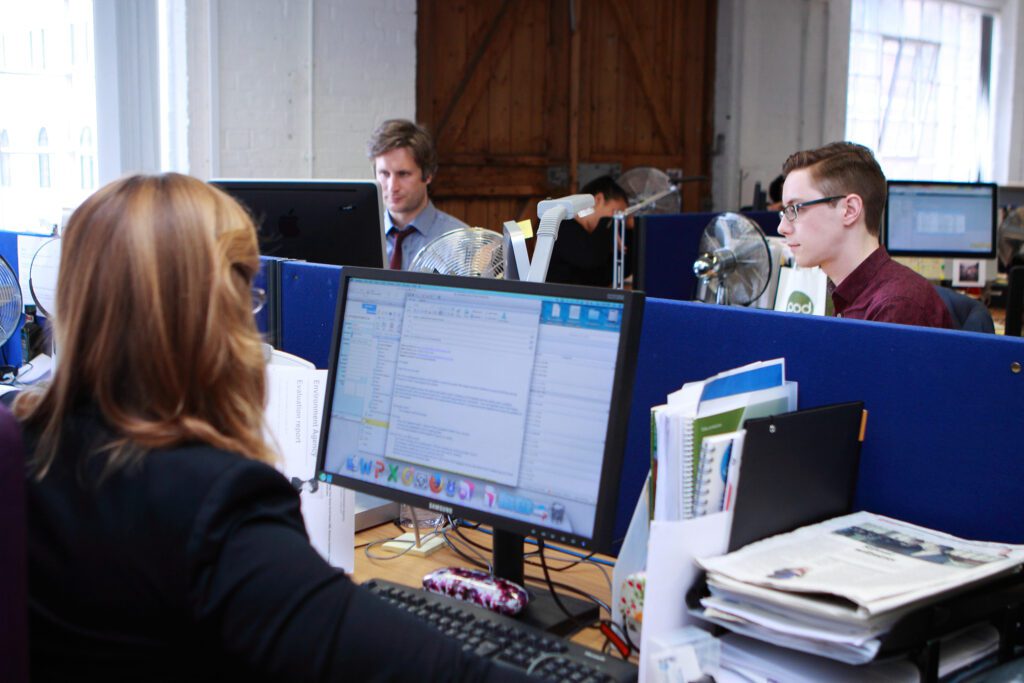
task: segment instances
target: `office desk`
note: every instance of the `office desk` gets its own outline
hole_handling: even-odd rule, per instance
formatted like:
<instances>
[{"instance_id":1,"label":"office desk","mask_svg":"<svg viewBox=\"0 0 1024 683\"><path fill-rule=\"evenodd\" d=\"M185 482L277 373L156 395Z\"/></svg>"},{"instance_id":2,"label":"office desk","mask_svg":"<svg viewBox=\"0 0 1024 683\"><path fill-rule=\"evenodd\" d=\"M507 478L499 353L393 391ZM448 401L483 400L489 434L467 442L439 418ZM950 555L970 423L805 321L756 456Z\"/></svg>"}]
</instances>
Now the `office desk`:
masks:
<instances>
[{"instance_id":1,"label":"office desk","mask_svg":"<svg viewBox=\"0 0 1024 683\"><path fill-rule=\"evenodd\" d=\"M355 534L356 546L354 580L361 583L372 578L378 578L420 588L423 575L439 568L449 566L469 566L468 562L446 546L425 559L407 554L391 560L372 559L366 556L363 545L373 541L392 538L401 533L393 523L376 526ZM553 570L568 564L560 558L568 557L549 548L546 555L552 581L569 584L596 597L609 604L611 599L610 583L612 567L605 567L608 577L607 581L600 569L591 564L580 564L561 572ZM596 650L601 650L606 640L597 628L587 628L571 637L573 641ZM490 547L490 535L481 532L463 529L463 534L477 543ZM526 566L526 577L539 577L539 581L544 582L541 567ZM373 550L376 555L386 555L387 552L378 547ZM602 611L602 618L609 616ZM606 560L611 558L599 556Z\"/></svg>"}]
</instances>

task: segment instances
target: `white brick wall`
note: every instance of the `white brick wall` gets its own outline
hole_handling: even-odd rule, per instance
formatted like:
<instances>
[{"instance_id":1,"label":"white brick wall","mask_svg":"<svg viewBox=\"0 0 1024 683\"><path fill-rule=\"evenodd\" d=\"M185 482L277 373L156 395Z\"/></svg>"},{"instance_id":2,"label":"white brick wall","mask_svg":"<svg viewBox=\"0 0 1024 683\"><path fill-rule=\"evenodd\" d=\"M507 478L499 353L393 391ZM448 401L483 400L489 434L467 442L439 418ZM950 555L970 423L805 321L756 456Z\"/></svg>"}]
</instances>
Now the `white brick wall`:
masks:
<instances>
[{"instance_id":1,"label":"white brick wall","mask_svg":"<svg viewBox=\"0 0 1024 683\"><path fill-rule=\"evenodd\" d=\"M204 122L210 130L209 141L194 135L191 159L211 161L193 164L192 173L224 177L372 177L364 143L375 126L384 118L415 116L416 0L218 0L208 5L200 0L192 5L195 11L209 15L197 25L207 25L211 57L194 50L188 71L197 82L210 81L205 93L190 92L191 121Z\"/></svg>"}]
</instances>

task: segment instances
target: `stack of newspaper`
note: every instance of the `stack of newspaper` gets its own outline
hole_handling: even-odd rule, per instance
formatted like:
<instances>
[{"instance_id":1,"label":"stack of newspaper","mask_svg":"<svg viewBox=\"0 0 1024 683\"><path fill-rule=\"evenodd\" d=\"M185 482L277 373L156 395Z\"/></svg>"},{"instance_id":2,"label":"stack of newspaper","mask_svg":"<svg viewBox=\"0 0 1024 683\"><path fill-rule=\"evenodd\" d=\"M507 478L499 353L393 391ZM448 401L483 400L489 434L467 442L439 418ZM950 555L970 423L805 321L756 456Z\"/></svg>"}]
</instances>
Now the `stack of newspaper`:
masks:
<instances>
[{"instance_id":1,"label":"stack of newspaper","mask_svg":"<svg viewBox=\"0 0 1024 683\"><path fill-rule=\"evenodd\" d=\"M1024 546L968 541L868 512L858 512L760 541L723 556L697 560L706 571L710 596L703 599L704 617L733 631L760 640L852 664L871 662L880 650L881 638L904 614L955 593L1019 570L1024 558Z\"/></svg>"}]
</instances>

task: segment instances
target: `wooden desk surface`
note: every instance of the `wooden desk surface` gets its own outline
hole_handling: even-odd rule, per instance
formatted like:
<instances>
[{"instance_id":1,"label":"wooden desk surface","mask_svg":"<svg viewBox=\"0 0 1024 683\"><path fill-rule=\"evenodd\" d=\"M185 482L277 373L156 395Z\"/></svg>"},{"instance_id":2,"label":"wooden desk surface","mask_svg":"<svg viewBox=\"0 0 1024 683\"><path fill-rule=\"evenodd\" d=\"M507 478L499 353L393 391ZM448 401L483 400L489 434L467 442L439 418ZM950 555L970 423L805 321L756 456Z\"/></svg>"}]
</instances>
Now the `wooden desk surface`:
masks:
<instances>
[{"instance_id":1,"label":"wooden desk surface","mask_svg":"<svg viewBox=\"0 0 1024 683\"><path fill-rule=\"evenodd\" d=\"M448 566L469 566L469 562L445 546L428 557L418 557L407 554L392 559L384 560L371 558L366 555L364 544L379 540L390 539L400 534L399 530L392 522L358 532L355 538L356 546L354 580L361 583L372 578L378 578L416 587L422 587L422 577L433 570ZM565 583L595 596L607 604L611 601L610 583L612 567L603 567L608 577L595 565L582 563L562 571L554 571L567 565L568 556L554 550L559 546L549 546L545 555L553 582ZM597 628L586 628L573 636L571 640L599 651L605 645L605 638ZM468 538L488 548L487 552L480 550L490 560L491 535L482 532L463 529L462 533ZM528 564L525 568L528 584L544 583L542 568ZM389 554L378 546L372 550L374 555L385 556ZM464 545L453 535L452 540L464 551ZM602 609L601 618L608 618L608 614ZM608 561L612 558L597 556ZM531 552L528 544L525 551ZM534 577L539 581L529 581Z\"/></svg>"}]
</instances>

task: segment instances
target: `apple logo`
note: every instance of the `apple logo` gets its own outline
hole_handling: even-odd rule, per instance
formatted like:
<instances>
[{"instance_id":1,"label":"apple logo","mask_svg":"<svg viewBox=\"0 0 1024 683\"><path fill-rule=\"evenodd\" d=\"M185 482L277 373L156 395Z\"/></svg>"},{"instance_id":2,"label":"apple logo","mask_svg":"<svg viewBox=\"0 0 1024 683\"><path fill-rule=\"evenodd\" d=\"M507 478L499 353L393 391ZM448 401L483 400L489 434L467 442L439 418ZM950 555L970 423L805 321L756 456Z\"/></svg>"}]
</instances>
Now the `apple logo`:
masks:
<instances>
[{"instance_id":1,"label":"apple logo","mask_svg":"<svg viewBox=\"0 0 1024 683\"><path fill-rule=\"evenodd\" d=\"M287 214L280 216L278 220L278 232L284 237L297 237L300 233L298 216L295 213L295 209L290 209Z\"/></svg>"}]
</instances>

